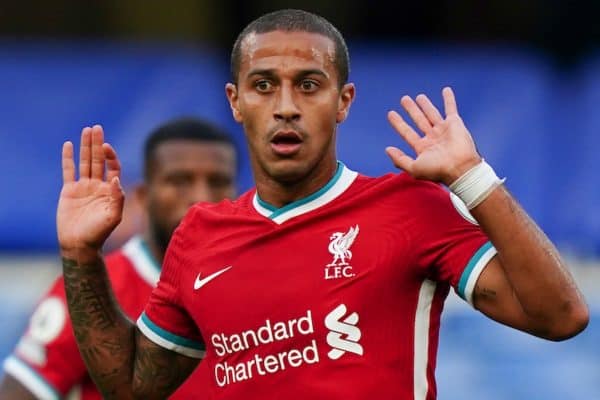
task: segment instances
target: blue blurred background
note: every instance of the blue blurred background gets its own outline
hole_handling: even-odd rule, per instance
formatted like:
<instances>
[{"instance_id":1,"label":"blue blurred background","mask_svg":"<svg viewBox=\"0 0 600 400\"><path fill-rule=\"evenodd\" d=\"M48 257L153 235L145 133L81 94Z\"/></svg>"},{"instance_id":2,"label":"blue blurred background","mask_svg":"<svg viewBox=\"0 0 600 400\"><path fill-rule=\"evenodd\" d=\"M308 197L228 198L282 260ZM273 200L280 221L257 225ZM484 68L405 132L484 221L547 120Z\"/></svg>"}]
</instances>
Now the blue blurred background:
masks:
<instances>
[{"instance_id":1,"label":"blue blurred background","mask_svg":"<svg viewBox=\"0 0 600 400\"><path fill-rule=\"evenodd\" d=\"M442 86L454 87L461 113L483 155L507 181L507 186L554 241L569 261L590 303L592 317L589 329L573 340L562 343L547 343L490 322L451 296L443 321L437 374L441 399L600 399L600 211L600 181L597 168L600 133L600 57L597 26L587 22L600 7L589 1L576 12L555 2L429 2L376 7L360 1L352 5L264 1L248 3L181 0L162 4L138 1L80 2L59 1L33 8L10 3L0 16L0 305L0 360L9 353L26 324L29 313L59 269L56 255L55 208L60 186L60 147L64 140L76 140L84 125L101 123L123 161L125 185L135 185L141 174L141 145L148 131L167 118L183 115L202 115L231 130L244 150L243 132L232 120L223 89L229 76L228 51L236 35L246 23L263 12L287 5L319 12L338 26L347 37L351 54L351 80L357 85L357 97L347 121L339 127L339 156L349 167L374 176L394 169L382 150L389 144L404 146L385 119L386 111L397 108L401 95L425 93L440 106ZM244 153L239 183L241 191L250 188L252 179Z\"/></svg>"}]
</instances>

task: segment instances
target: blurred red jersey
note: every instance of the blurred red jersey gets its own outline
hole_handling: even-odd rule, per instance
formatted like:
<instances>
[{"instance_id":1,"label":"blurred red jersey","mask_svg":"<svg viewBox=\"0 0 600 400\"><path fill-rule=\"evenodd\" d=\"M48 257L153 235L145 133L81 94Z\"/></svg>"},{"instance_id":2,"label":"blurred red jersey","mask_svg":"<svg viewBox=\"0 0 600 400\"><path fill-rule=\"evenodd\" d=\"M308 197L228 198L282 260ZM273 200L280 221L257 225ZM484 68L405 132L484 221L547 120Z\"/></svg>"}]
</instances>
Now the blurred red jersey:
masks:
<instances>
[{"instance_id":1,"label":"blurred red jersey","mask_svg":"<svg viewBox=\"0 0 600 400\"><path fill-rule=\"evenodd\" d=\"M139 328L149 339L162 346L192 357L207 356L202 363L210 370L210 394L219 399L433 399L437 396L434 376L441 311L450 286L469 302L477 277L496 251L460 203L438 185L413 179L406 174L391 174L378 178L361 176L340 164L334 178L317 193L278 209L262 201L253 189L235 201L224 201L216 205L202 204L192 208L174 235L167 253L160 280L138 322Z\"/></svg>"},{"instance_id":2,"label":"blurred red jersey","mask_svg":"<svg viewBox=\"0 0 600 400\"><path fill-rule=\"evenodd\" d=\"M20 340L14 352L4 363L4 370L40 399L45 400L66 398L70 400L78 399L89 400L102 398L88 374L77 347L68 313L63 278L59 277L45 296L40 302L31 318L28 329ZM134 320L140 315L159 276L160 267L149 251L145 242L139 237L134 237L119 250L107 255L105 262L115 295L125 313ZM186 399L193 398L191 393L199 394L192 382L201 383L201 369L197 369L189 384L185 383L172 399Z\"/></svg>"}]
</instances>

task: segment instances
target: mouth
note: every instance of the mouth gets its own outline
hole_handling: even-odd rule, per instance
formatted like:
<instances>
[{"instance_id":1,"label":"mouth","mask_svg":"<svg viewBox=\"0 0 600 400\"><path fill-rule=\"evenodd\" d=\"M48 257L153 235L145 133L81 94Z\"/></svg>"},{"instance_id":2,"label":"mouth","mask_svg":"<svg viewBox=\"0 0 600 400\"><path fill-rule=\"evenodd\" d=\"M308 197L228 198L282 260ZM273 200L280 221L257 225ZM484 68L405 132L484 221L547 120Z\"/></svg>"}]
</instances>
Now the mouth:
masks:
<instances>
[{"instance_id":1,"label":"mouth","mask_svg":"<svg viewBox=\"0 0 600 400\"><path fill-rule=\"evenodd\" d=\"M298 132L289 130L291 131L278 131L273 137L270 142L272 150L276 155L283 156L290 156L296 154L300 149L303 142L302 136Z\"/></svg>"}]
</instances>

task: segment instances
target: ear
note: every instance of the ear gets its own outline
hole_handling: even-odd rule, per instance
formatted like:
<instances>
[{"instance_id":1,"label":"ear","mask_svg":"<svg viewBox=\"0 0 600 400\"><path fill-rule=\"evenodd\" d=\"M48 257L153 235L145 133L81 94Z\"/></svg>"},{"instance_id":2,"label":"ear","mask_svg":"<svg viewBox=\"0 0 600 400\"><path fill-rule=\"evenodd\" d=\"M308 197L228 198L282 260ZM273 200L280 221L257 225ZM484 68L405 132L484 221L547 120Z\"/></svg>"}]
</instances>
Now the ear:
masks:
<instances>
[{"instance_id":1,"label":"ear","mask_svg":"<svg viewBox=\"0 0 600 400\"><path fill-rule=\"evenodd\" d=\"M232 83L227 83L225 87L226 93L232 112L233 117L236 122L241 123L243 122L243 119L239 109L238 93L238 89L236 85Z\"/></svg>"},{"instance_id":2,"label":"ear","mask_svg":"<svg viewBox=\"0 0 600 400\"><path fill-rule=\"evenodd\" d=\"M336 116L336 121L338 124L344 121L347 117L352 103L355 97L355 87L353 83L347 83L341 89L339 98L338 103L338 108Z\"/></svg>"}]
</instances>

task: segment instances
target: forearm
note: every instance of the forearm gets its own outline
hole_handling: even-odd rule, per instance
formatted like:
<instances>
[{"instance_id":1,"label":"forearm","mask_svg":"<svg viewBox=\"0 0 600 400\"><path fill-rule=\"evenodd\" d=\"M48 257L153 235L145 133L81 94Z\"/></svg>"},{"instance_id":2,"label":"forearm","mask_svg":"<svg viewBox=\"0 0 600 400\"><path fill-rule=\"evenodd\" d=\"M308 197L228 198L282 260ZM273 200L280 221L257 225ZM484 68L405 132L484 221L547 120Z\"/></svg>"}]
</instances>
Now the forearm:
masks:
<instances>
[{"instance_id":1,"label":"forearm","mask_svg":"<svg viewBox=\"0 0 600 400\"><path fill-rule=\"evenodd\" d=\"M511 287L523 310L541 336L547 336L544 331L554 331L559 338L562 328L567 332L578 331L585 327L585 321L582 327L573 327L568 324L580 324L587 319L587 307L571 275L562 260L556 248L541 230L503 186L499 186L479 205L470 211L498 251L498 258Z\"/></svg>"},{"instance_id":2,"label":"forearm","mask_svg":"<svg viewBox=\"0 0 600 400\"><path fill-rule=\"evenodd\" d=\"M69 311L75 335L81 355L93 380L106 399L122 399L133 398L131 391L135 350L135 325L123 314L114 298L102 258L99 254L94 257L75 257L63 254L62 263ZM83 258L87 261L76 261Z\"/></svg>"}]
</instances>

